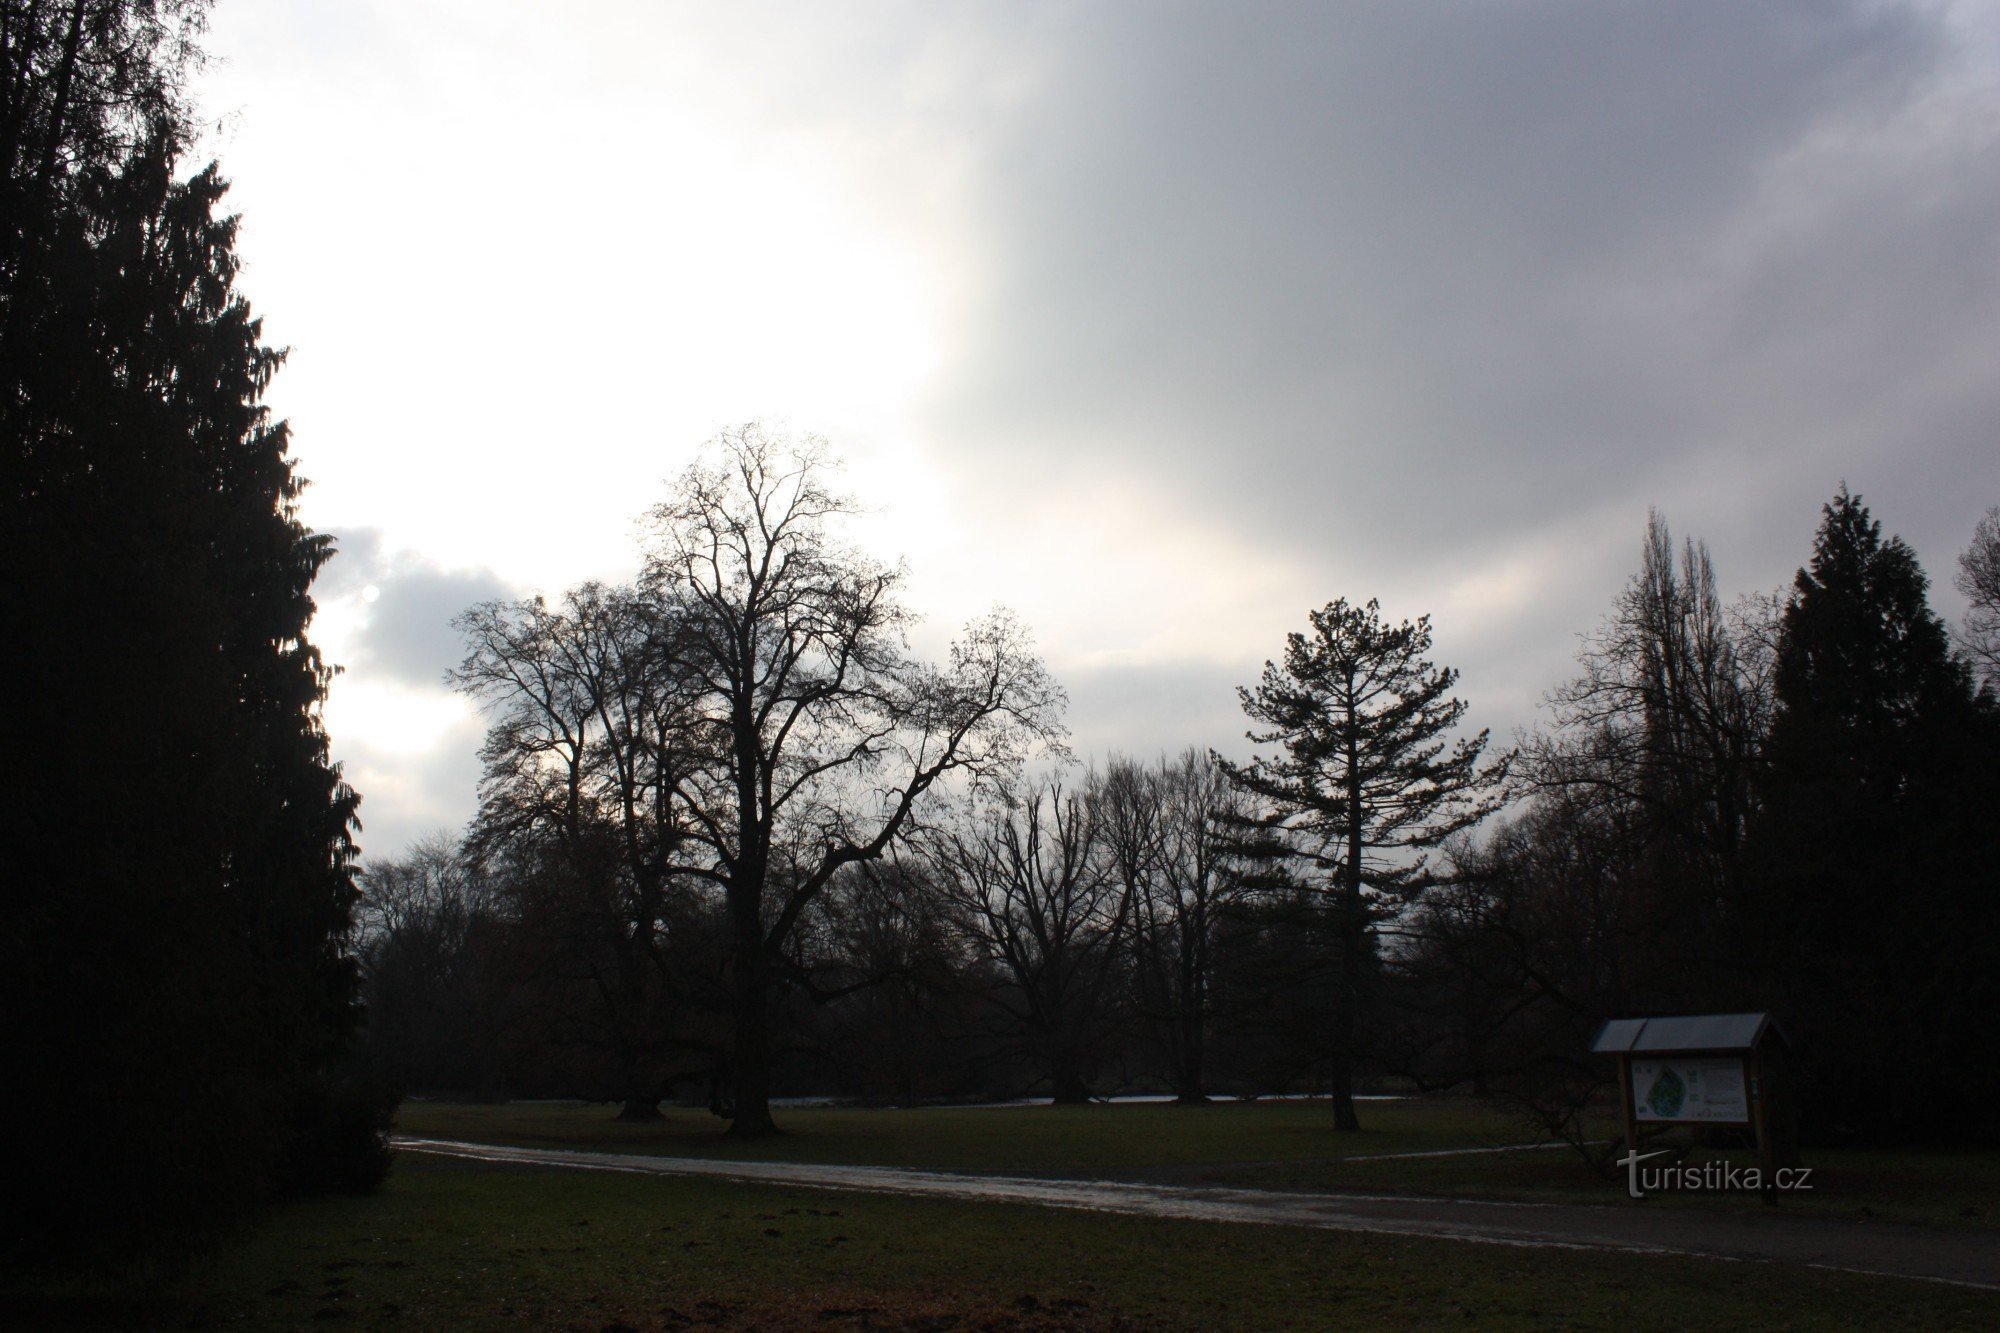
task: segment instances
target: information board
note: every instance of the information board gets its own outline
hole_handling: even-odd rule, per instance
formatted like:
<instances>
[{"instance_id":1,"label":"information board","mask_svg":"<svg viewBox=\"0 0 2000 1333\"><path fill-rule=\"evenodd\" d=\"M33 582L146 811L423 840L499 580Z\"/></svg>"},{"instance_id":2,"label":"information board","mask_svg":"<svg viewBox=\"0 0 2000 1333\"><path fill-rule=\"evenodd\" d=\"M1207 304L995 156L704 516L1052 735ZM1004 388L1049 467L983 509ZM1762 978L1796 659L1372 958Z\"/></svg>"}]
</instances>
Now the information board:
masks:
<instances>
[{"instance_id":1,"label":"information board","mask_svg":"<svg viewBox=\"0 0 2000 1333\"><path fill-rule=\"evenodd\" d=\"M1655 1058L1633 1058L1630 1062L1631 1094L1636 1119L1641 1122L1708 1123L1749 1124L1751 1119L1746 1086L1744 1061L1739 1058L1696 1058L1667 1056Z\"/></svg>"}]
</instances>

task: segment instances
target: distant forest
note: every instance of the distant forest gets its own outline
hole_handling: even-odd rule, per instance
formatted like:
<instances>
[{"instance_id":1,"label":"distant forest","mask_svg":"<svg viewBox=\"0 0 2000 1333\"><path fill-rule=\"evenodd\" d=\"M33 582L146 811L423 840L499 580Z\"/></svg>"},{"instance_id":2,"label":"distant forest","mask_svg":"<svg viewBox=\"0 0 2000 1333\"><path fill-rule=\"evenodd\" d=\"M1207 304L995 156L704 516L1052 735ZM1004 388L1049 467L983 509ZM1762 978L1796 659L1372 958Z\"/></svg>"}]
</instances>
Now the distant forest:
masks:
<instances>
[{"instance_id":1,"label":"distant forest","mask_svg":"<svg viewBox=\"0 0 2000 1333\"><path fill-rule=\"evenodd\" d=\"M1453 670L1431 663L1428 621L1387 623L1374 603L1327 605L1240 694L1257 757L1239 766L1206 749L1080 763L1062 747L1061 693L1005 620L975 626L942 669L906 657L896 573L839 545L834 521L847 507L816 445L747 429L725 435L652 514L640 577L466 610L457 685L491 710L480 815L460 841L440 837L366 868L358 951L367 999L366 1059L399 1089L476 1096L586 1096L648 1118L665 1098L708 1103L742 1134L770 1130L772 1096L818 1094L894 1103L1164 1091L1180 1098L1331 1092L1342 1127L1359 1123L1352 1095L1368 1088L1462 1089L1509 1100L1559 1134L1610 1078L1587 1048L1606 1017L1769 1009L1793 1041L1809 1136L1903 1140L1991 1132L2000 1102L2000 891L1999 510L1984 520L1956 573L1974 608L1957 641L1931 608L1918 559L1843 488L1832 499L1790 588L1725 605L1706 549L1650 519L1630 582L1548 698L1547 725L1505 754L1467 728Z\"/></svg>"}]
</instances>

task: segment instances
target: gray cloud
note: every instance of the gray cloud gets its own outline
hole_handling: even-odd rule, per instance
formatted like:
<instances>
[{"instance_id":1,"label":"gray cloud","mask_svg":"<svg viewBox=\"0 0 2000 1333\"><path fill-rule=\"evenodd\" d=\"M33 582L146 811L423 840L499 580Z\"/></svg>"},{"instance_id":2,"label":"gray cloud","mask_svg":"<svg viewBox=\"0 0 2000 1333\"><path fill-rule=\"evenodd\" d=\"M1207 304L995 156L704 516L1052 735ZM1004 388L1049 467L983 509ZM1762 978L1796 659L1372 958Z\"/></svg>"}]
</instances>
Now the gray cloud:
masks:
<instances>
[{"instance_id":1,"label":"gray cloud","mask_svg":"<svg viewBox=\"0 0 2000 1333\"><path fill-rule=\"evenodd\" d=\"M349 649L347 668L413 685L439 687L446 672L460 663L465 648L451 621L467 608L484 601L509 599L521 595L489 569L443 569L415 553L385 550L379 532L366 528L335 531L341 553L330 563L317 588L323 597L350 595L372 585L378 593Z\"/></svg>"},{"instance_id":2,"label":"gray cloud","mask_svg":"<svg viewBox=\"0 0 2000 1333\"><path fill-rule=\"evenodd\" d=\"M984 439L997 466L1014 475L1078 449L1114 450L1314 549L1399 535L1404 546L1517 525L1598 497L1664 498L1688 457L1721 446L1840 466L1872 455L1848 442L1856 406L1928 376L1940 353L1970 343L1990 355L2000 255L1991 103L1979 106L1989 135L1934 134L1920 107L1956 56L1934 19L1910 10L1814 7L1547 5L1437 8L1393 6L1186 10L1168 21L1103 7L1048 54L1040 95L982 154L989 296L939 407L939 437ZM1928 438L1882 438L1875 451L1964 460L1967 440L1921 419Z\"/></svg>"},{"instance_id":3,"label":"gray cloud","mask_svg":"<svg viewBox=\"0 0 2000 1333\"><path fill-rule=\"evenodd\" d=\"M1870 4L1610 6L1584 2L1481 6L1096 6L1003 38L1032 88L1000 119L967 114L961 126L981 279L928 422L974 493L1031 505L1089 460L1172 487L1271 553L1331 571L1323 598L1403 592L1397 616L1436 608L1451 584L1556 526L1580 529L1521 619L1460 641L1469 688L1500 702L1496 726L1517 725L1632 567L1649 503L1715 546L1731 591L1773 586L1806 557L1818 507L1844 477L1941 572L2000 489L2000 375L2000 114L1991 62L1938 8Z\"/></svg>"}]
</instances>

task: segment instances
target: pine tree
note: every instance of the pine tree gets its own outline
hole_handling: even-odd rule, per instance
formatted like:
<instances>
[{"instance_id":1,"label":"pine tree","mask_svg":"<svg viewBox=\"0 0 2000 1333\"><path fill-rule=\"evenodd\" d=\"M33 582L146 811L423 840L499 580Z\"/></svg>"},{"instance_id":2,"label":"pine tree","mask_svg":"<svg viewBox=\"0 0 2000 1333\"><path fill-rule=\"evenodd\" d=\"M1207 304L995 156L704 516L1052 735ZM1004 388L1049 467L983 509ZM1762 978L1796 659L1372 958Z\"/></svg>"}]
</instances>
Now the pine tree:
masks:
<instances>
[{"instance_id":1,"label":"pine tree","mask_svg":"<svg viewBox=\"0 0 2000 1333\"><path fill-rule=\"evenodd\" d=\"M1352 1097L1357 1022L1373 924L1379 913L1431 883L1426 852L1496 809L1504 764L1482 764L1488 733L1451 741L1467 705L1451 695L1459 674L1426 661L1432 642L1428 617L1391 626L1382 619L1375 600L1357 608L1342 599L1311 613L1311 632L1289 634L1282 665L1267 662L1257 688L1238 690L1246 715L1262 729L1247 733L1253 742L1280 747L1245 766L1223 764L1232 780L1264 806L1257 823L1265 856L1305 861L1324 875L1323 896L1339 956L1331 1039L1332 1077L1337 1129L1359 1128Z\"/></svg>"}]
</instances>

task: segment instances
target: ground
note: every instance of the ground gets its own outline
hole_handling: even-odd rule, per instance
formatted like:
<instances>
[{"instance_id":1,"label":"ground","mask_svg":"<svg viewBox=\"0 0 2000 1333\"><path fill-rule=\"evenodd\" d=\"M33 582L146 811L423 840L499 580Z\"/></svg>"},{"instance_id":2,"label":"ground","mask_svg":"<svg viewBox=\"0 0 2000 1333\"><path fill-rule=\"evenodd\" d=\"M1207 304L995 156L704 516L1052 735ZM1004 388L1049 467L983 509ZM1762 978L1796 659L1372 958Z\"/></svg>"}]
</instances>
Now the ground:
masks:
<instances>
[{"instance_id":1,"label":"ground","mask_svg":"<svg viewBox=\"0 0 2000 1333\"><path fill-rule=\"evenodd\" d=\"M1292 1227L1182 1221L667 1177L495 1166L406 1152L379 1196L294 1202L180 1273L15 1286L0 1306L17 1326L112 1328L551 1328L602 1331L691 1327L856 1329L1245 1328L1459 1324L1498 1327L1680 1327L1721 1319L1781 1327L1990 1327L2000 1322L2000 1295L1936 1283L1861 1277L1788 1266L1398 1238ZM791 1112L787 1138L755 1147L764 1160L875 1162L1064 1174L1107 1172L1241 1176L1297 1171L1351 1186L1357 1172L1476 1188L1587 1188L1565 1175L1562 1152L1364 1161L1371 1154L1491 1145L1505 1125L1474 1106L1377 1104L1368 1133L1338 1142L1313 1106L1025 1108L1005 1111ZM611 1108L409 1106L404 1131L558 1143L718 1157L746 1151L719 1139L720 1122L693 1112L647 1128L617 1123ZM1993 1154L1964 1155L1955 1187L1933 1158L1843 1165L1884 1207L1944 1214L1959 1195L1992 1199ZM1549 1161L1553 1177L1492 1162Z\"/></svg>"}]
</instances>

